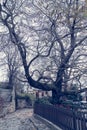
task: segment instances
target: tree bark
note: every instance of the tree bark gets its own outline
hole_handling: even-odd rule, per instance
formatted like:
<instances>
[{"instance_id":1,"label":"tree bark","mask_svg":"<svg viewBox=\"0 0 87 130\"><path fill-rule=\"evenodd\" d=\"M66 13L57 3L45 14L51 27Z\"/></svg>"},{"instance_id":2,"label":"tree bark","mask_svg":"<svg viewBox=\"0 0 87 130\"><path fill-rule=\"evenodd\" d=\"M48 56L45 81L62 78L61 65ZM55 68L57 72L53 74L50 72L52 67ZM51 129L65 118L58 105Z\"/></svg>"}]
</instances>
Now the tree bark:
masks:
<instances>
[{"instance_id":1,"label":"tree bark","mask_svg":"<svg viewBox=\"0 0 87 130\"><path fill-rule=\"evenodd\" d=\"M13 76L11 75L10 74L9 79L7 89L13 89Z\"/></svg>"},{"instance_id":2,"label":"tree bark","mask_svg":"<svg viewBox=\"0 0 87 130\"><path fill-rule=\"evenodd\" d=\"M16 103L16 86L13 86L12 97L12 102L14 106L14 112L17 108Z\"/></svg>"}]
</instances>

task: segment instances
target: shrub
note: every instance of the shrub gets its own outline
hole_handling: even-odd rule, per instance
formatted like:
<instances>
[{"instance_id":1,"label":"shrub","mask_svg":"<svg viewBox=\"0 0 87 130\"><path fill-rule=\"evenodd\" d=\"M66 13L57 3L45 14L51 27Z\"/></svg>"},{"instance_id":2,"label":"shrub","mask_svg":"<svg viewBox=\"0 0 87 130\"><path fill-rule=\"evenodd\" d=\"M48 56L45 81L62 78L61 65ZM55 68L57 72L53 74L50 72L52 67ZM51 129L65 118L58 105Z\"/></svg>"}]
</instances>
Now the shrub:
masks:
<instances>
[{"instance_id":1,"label":"shrub","mask_svg":"<svg viewBox=\"0 0 87 130\"><path fill-rule=\"evenodd\" d=\"M35 102L35 98L34 94L17 94L16 98L19 99L25 99L27 103L33 105L34 100Z\"/></svg>"},{"instance_id":2,"label":"shrub","mask_svg":"<svg viewBox=\"0 0 87 130\"><path fill-rule=\"evenodd\" d=\"M43 97L38 99L34 102L37 103L42 103L47 104L51 104L51 98L49 97Z\"/></svg>"}]
</instances>

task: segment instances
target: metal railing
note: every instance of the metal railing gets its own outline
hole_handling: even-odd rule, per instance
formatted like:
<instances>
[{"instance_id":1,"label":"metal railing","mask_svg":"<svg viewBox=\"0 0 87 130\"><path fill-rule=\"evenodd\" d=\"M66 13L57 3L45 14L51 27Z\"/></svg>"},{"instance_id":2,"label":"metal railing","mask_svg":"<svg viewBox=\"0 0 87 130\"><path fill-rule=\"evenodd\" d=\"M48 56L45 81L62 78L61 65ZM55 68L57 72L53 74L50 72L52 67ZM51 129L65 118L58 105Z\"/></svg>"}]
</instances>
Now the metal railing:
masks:
<instances>
[{"instance_id":1,"label":"metal railing","mask_svg":"<svg viewBox=\"0 0 87 130\"><path fill-rule=\"evenodd\" d=\"M52 105L43 104L39 104L35 103L34 108L34 113L37 114L42 117L50 121L61 128L61 129L66 130L87 130L87 113L79 112L78 112L74 110L67 109L60 107L56 107Z\"/></svg>"}]
</instances>

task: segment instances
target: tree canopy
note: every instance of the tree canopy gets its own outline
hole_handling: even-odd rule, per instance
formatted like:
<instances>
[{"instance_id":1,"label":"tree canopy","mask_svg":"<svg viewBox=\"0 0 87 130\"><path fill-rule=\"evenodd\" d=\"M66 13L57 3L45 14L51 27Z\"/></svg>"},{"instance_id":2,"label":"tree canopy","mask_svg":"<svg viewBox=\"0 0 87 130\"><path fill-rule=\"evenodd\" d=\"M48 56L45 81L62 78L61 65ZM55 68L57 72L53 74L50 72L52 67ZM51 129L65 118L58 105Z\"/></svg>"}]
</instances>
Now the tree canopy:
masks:
<instances>
[{"instance_id":1,"label":"tree canopy","mask_svg":"<svg viewBox=\"0 0 87 130\"><path fill-rule=\"evenodd\" d=\"M52 90L53 98L55 99L59 99L61 95L63 95L67 90L67 86L68 86L72 83L78 83L81 88L82 83L81 83L83 78L87 77L87 68L86 70L87 64L87 52L86 54L87 48L87 22L86 9L87 9L85 0L36 0L38 1L32 0L2 0L1 4L0 5L0 27L4 30L0 33L1 45L2 45L4 41L4 45L9 39L13 45L17 48L20 54L21 60L23 64L25 75L28 83L35 88L50 91L48 90Z\"/></svg>"}]
</instances>

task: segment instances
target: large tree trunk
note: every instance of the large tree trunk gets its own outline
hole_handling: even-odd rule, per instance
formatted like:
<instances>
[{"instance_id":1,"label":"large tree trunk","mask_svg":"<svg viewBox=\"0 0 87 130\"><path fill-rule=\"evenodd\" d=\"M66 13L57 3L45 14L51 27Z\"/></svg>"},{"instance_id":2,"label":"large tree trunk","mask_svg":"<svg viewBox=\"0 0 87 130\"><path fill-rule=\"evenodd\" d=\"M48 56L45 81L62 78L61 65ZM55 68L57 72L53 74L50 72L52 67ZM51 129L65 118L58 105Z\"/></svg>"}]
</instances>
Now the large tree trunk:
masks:
<instances>
[{"instance_id":1,"label":"large tree trunk","mask_svg":"<svg viewBox=\"0 0 87 130\"><path fill-rule=\"evenodd\" d=\"M52 90L52 103L54 104L58 104L59 102L60 97L56 91L57 90Z\"/></svg>"},{"instance_id":2,"label":"large tree trunk","mask_svg":"<svg viewBox=\"0 0 87 130\"><path fill-rule=\"evenodd\" d=\"M57 104L60 103L60 99L62 91L62 76L57 83L55 83L56 88L55 86L56 89L53 89L52 92L52 100L53 104Z\"/></svg>"},{"instance_id":3,"label":"large tree trunk","mask_svg":"<svg viewBox=\"0 0 87 130\"><path fill-rule=\"evenodd\" d=\"M16 86L13 86L12 97L12 101L14 108L14 112L17 108L16 103Z\"/></svg>"}]
</instances>

